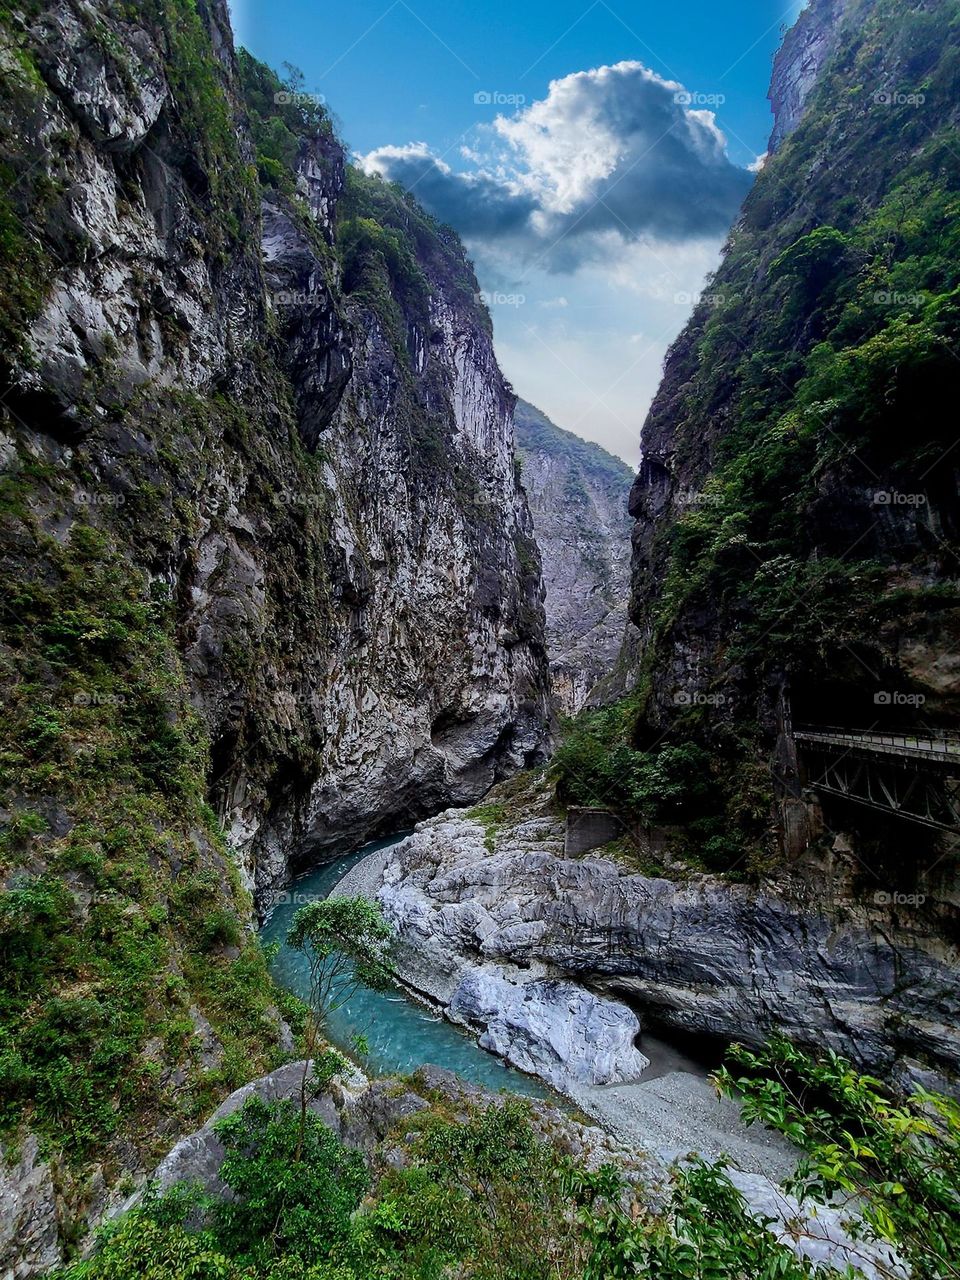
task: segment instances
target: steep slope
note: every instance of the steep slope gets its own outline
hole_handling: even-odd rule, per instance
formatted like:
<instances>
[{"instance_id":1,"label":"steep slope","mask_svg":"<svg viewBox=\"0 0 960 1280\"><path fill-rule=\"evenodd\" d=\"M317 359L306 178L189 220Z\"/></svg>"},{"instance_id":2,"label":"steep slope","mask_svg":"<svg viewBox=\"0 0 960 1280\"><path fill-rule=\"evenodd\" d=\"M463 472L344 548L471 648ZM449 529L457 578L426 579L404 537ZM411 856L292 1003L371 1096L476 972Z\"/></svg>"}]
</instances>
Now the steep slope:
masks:
<instances>
[{"instance_id":1,"label":"steep slope","mask_svg":"<svg viewBox=\"0 0 960 1280\"><path fill-rule=\"evenodd\" d=\"M527 506L513 470L512 398L494 361L488 320L458 240L397 191L350 174L324 111L299 87L234 54L224 0L131 4L61 0L3 6L0 246L5 291L2 324L2 767L0 1124L20 1140L0 1249L50 1261L128 1171L136 1173L230 1088L280 1059L285 1040L262 958L249 936L250 900L310 859L450 803L474 800L497 778L538 758L548 698L540 569Z\"/></svg>"},{"instance_id":2,"label":"steep slope","mask_svg":"<svg viewBox=\"0 0 960 1280\"><path fill-rule=\"evenodd\" d=\"M625 642L625 630L635 630L627 617L630 574L630 522L625 505L634 473L624 462L597 446L555 426L540 410L520 399L515 410L516 444L542 562L546 591L547 641L555 700L561 711L569 716L579 712L600 680L607 680Z\"/></svg>"},{"instance_id":3,"label":"steep slope","mask_svg":"<svg viewBox=\"0 0 960 1280\"><path fill-rule=\"evenodd\" d=\"M549 941L564 968L636 1000L640 1016L699 1034L759 1038L778 1027L813 1048L831 1045L900 1080L957 1080L960 1069L960 925L957 833L903 818L882 804L893 769L847 743L834 791L871 768L877 810L830 793L795 731L798 724L956 733L960 706L960 611L956 427L948 407L960 392L960 135L960 5L813 0L774 68L774 98L788 93L788 118L729 239L721 267L669 358L643 434L643 460L630 500L635 519L632 615L641 633L635 690L621 703L581 717L552 758L558 796L564 803L613 807L623 821L624 838L611 848L597 915L567 927L549 874L525 920L564 921ZM893 800L924 775L908 763ZM570 905L578 916L586 896L573 878ZM512 959L529 959L518 937Z\"/></svg>"},{"instance_id":4,"label":"steep slope","mask_svg":"<svg viewBox=\"0 0 960 1280\"><path fill-rule=\"evenodd\" d=\"M789 720L825 724L957 726L960 696L956 432L947 406L960 389L958 86L958 4L820 1L806 9L774 68L774 101L788 98L787 119L775 129L776 151L759 173L708 296L672 349L643 436L644 461L630 501L635 518L633 615L644 632L645 703L635 742L642 747L666 734L707 748L732 800L721 823L730 835L729 862L739 862L746 849L802 851L822 832L820 810L800 793ZM914 869L939 862L946 842L918 827L878 822L851 806L833 806L825 815L833 830L856 831L885 888L907 845ZM813 46L823 66L811 84L806 66Z\"/></svg>"}]
</instances>

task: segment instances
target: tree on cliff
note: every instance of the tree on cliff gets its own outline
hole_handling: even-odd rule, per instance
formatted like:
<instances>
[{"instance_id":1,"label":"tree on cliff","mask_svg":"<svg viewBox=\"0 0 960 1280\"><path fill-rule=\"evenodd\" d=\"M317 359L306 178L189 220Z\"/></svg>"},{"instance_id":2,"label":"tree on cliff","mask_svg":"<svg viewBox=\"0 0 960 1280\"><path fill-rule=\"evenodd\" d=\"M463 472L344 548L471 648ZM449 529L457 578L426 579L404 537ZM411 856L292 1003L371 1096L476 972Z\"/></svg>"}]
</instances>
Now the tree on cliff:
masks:
<instances>
[{"instance_id":1,"label":"tree on cliff","mask_svg":"<svg viewBox=\"0 0 960 1280\"><path fill-rule=\"evenodd\" d=\"M301 1137L306 1129L307 1087L311 1064L325 1035L330 1016L343 1006L361 986L381 988L389 983L394 972L388 953L393 933L378 904L361 896L331 898L311 903L297 911L287 937L287 944L302 953L307 960L309 981L308 1010L304 1034L304 1071L300 1089Z\"/></svg>"}]
</instances>

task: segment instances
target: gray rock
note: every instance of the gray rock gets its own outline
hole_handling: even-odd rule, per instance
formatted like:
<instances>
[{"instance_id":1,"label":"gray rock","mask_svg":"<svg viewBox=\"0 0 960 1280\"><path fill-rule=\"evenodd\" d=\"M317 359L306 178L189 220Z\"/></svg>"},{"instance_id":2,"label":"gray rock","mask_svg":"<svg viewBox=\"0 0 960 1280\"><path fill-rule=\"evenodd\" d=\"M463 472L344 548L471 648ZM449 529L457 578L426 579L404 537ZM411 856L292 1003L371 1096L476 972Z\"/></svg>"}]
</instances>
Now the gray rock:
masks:
<instances>
[{"instance_id":1,"label":"gray rock","mask_svg":"<svg viewBox=\"0 0 960 1280\"><path fill-rule=\"evenodd\" d=\"M627 616L630 587L631 524L626 507L634 472L627 464L601 448L555 426L540 410L520 399L515 410L518 452L543 565L547 622L546 637L550 656L554 699L559 710L568 716L578 713L597 691L598 682L608 685L626 635L635 631ZM610 697L624 691L610 688Z\"/></svg>"},{"instance_id":2,"label":"gray rock","mask_svg":"<svg viewBox=\"0 0 960 1280\"><path fill-rule=\"evenodd\" d=\"M638 1077L650 1063L635 1047L641 1023L625 1005L598 997L572 983L548 979L515 982L488 968L475 968L464 974L451 998L449 1008L454 1016L485 1027L479 1043L523 1070L539 1076L561 1090L571 1082L602 1085Z\"/></svg>"},{"instance_id":3,"label":"gray rock","mask_svg":"<svg viewBox=\"0 0 960 1280\"><path fill-rule=\"evenodd\" d=\"M40 1158L36 1136L28 1133L23 1138L17 1151L0 1150L0 1274L7 1280L19 1280L45 1272L63 1261L63 1252L60 1236L55 1182L51 1165Z\"/></svg>"},{"instance_id":4,"label":"gray rock","mask_svg":"<svg viewBox=\"0 0 960 1280\"><path fill-rule=\"evenodd\" d=\"M816 84L822 68L836 50L840 35L840 21L850 0L822 0L802 14L787 33L775 59L769 96L775 120L769 144L770 153L775 151L796 128L802 118L808 97Z\"/></svg>"},{"instance_id":5,"label":"gray rock","mask_svg":"<svg viewBox=\"0 0 960 1280\"><path fill-rule=\"evenodd\" d=\"M631 874L614 862L598 858L566 859L556 852L561 824L501 828L493 853L486 847L482 825L454 810L420 825L414 835L390 850L378 897L418 959L414 981L449 1003L462 973L484 963L495 973L521 965L532 978L552 977L580 982L596 992L628 998L630 1005L681 1031L758 1044L777 1030L810 1047L835 1049L863 1068L946 1085L960 1074L960 981L952 950L935 939L893 928L887 915L880 929L866 910L832 911L826 903L702 876L679 882Z\"/></svg>"},{"instance_id":6,"label":"gray rock","mask_svg":"<svg viewBox=\"0 0 960 1280\"><path fill-rule=\"evenodd\" d=\"M393 1167L400 1167L407 1161L403 1151L405 1122L426 1110L439 1095L459 1114L468 1108L499 1105L501 1098L477 1086L467 1084L451 1072L430 1064L418 1069L413 1081L402 1085L394 1079L370 1079L353 1067L337 1078L321 1095L311 1097L308 1106L345 1144L361 1152L370 1163L382 1156L381 1145L388 1141L387 1162ZM180 1182L196 1182L213 1195L222 1196L230 1194L217 1175L225 1153L213 1130L218 1120L239 1110L252 1095L270 1101L298 1098L304 1062L292 1063L246 1085L228 1097L200 1130L180 1140L159 1165L149 1181L162 1191ZM576 1146L588 1167L596 1168L617 1151L628 1173L639 1165L627 1152L612 1145L600 1129L573 1121L548 1103L530 1101L532 1120L541 1132L565 1136L571 1146ZM122 1206L129 1209L139 1198L140 1192Z\"/></svg>"}]
</instances>

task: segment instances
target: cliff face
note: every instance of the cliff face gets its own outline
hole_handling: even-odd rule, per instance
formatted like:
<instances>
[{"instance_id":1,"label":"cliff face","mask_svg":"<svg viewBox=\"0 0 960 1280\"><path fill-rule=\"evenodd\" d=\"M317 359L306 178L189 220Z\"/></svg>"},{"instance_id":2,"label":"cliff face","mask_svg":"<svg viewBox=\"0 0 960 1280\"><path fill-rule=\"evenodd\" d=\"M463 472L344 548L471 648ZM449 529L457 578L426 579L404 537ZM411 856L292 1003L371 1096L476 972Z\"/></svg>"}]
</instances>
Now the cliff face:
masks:
<instances>
[{"instance_id":1,"label":"cliff face","mask_svg":"<svg viewBox=\"0 0 960 1280\"><path fill-rule=\"evenodd\" d=\"M955 948L894 924L880 932L869 908L846 901L845 884L830 873L797 896L686 871L683 882L661 874L630 840L582 859L564 857L564 826L541 796L526 794L518 806L508 785L495 793L499 820L485 829L484 811L445 813L418 826L414 835L385 853L378 886L381 901L409 947L398 951L405 979L440 1003L452 1018L488 1028L486 1042L511 1057L510 1031L543 1075L553 1069L560 1088L568 1088L578 1069L564 1037L537 1006L542 988L553 993L553 1016L569 1025L580 987L629 1004L645 1029L692 1033L703 1047L724 1042L760 1044L777 1031L819 1053L828 1048L907 1087L913 1080L950 1089L960 1075L960 1046L955 1029L960 993L955 974ZM537 1046L525 1019L534 1008L549 1032L547 1047ZM603 1009L608 1030L623 1029L622 1005ZM498 999L478 999L489 988ZM618 1079L615 1065L604 1085Z\"/></svg>"},{"instance_id":2,"label":"cliff face","mask_svg":"<svg viewBox=\"0 0 960 1280\"><path fill-rule=\"evenodd\" d=\"M64 3L5 6L1 20L4 85L0 116L2 316L3 762L2 921L17 925L4 939L3 1132L25 1118L38 1136L18 1185L30 1202L15 1213L10 1246L38 1259L58 1256L58 1222L99 1212L110 1185L242 1079L276 1059L283 1037L260 956L249 942L244 884L259 894L302 863L447 804L475 799L497 778L538 758L548 701L540 568L528 510L513 469L512 398L493 357L489 324L459 242L398 192L350 173L323 110L233 49L225 2ZM43 1163L54 1149L74 1162L62 1170ZM80 1173L105 1159L93 1192Z\"/></svg>"},{"instance_id":3,"label":"cliff face","mask_svg":"<svg viewBox=\"0 0 960 1280\"><path fill-rule=\"evenodd\" d=\"M529 511L513 470L512 399L494 358L488 321L474 302L475 290L458 241L429 222L397 194L353 175L355 188L344 201L344 220L369 212L416 247L408 281L385 279L376 246L354 243L347 250L345 312L348 341L337 338L331 303L317 303L314 282L323 278L323 266L307 229L273 200L264 205L264 249L268 290L283 302L281 337L302 439L317 437L325 490L326 549L333 611L324 645L300 637L308 672L306 686L294 691L321 726L313 773L278 806L276 783L267 772L258 794L251 795L249 760L243 757L217 779L237 847L246 851L260 888L284 876L291 849L301 862L457 801L475 799L499 778L539 758L545 723L547 682L540 569ZM325 427L325 405L348 360L352 369ZM318 383L326 359L332 376ZM400 300L388 301L391 282Z\"/></svg>"},{"instance_id":4,"label":"cliff face","mask_svg":"<svg viewBox=\"0 0 960 1280\"><path fill-rule=\"evenodd\" d=\"M812 3L778 61L773 100L786 103L774 134L781 144L764 167L735 227L709 295L669 354L663 381L643 432L644 461L630 500L635 519L633 615L644 633L643 659L651 687L637 733L638 746L663 733L704 744L733 795L750 786L750 801L724 819L743 836L733 860L749 846L796 853L819 839L852 840L876 888L888 891L903 847L913 848L912 869L935 865L951 843L904 823L872 823L861 808L829 804L822 814L810 793L801 799L788 721L868 727L913 724L922 729L955 727L960 706L957 573L958 504L954 433L934 406L958 393L955 205L960 179L954 148L958 62L950 35L959 17L957 4L900 6L883 0L840 5ZM820 70L812 86L805 70L815 47Z\"/></svg>"},{"instance_id":5,"label":"cliff face","mask_svg":"<svg viewBox=\"0 0 960 1280\"><path fill-rule=\"evenodd\" d=\"M809 95L815 86L824 66L835 52L840 33L841 19L851 0L829 0L829 3L815 3L806 8L787 32L774 62L769 98L775 119L769 146L770 153L776 151L786 137L794 131L801 119Z\"/></svg>"},{"instance_id":6,"label":"cliff face","mask_svg":"<svg viewBox=\"0 0 960 1280\"><path fill-rule=\"evenodd\" d=\"M511 399L494 359L486 317L473 301L459 245L393 194L382 196L403 235L411 231L414 280L406 292L389 276L345 290L331 245L345 177L342 152L329 135L302 140L295 162L296 197L267 188L263 203L249 176L250 142L233 128L242 111L225 14L215 5L206 17L222 62L222 146L236 152L237 174L214 166L209 119L189 154L183 155L190 69L171 68L160 30L90 8L63 17L77 28L69 47L52 21L28 26L25 43L36 41L40 81L21 88L37 97L31 129L7 163L34 162L26 183L57 187L39 223L40 192L23 210L26 235L45 260L42 286L9 375L10 436L63 477L91 468L98 490L78 513L106 526L173 601L193 700L214 744L216 795L253 877L263 876L264 812L294 855L352 838L435 804L477 792L538 748L544 696L538 573L525 504L513 478ZM197 433L187 439L183 413L163 403L191 393L206 401ZM145 528L131 509L147 484L159 516ZM54 517L65 536L77 514L66 502ZM131 53L125 64L106 39L110 30ZM268 872L280 869L271 833ZM296 767L299 785L275 785Z\"/></svg>"},{"instance_id":7,"label":"cliff face","mask_svg":"<svg viewBox=\"0 0 960 1280\"><path fill-rule=\"evenodd\" d=\"M520 399L515 409L516 444L542 562L546 593L547 641L555 700L562 713L572 716L582 709L601 680L607 681L616 663L626 633L635 631L627 616L630 573L630 521L625 507L633 472L623 461L559 428L535 407Z\"/></svg>"}]
</instances>

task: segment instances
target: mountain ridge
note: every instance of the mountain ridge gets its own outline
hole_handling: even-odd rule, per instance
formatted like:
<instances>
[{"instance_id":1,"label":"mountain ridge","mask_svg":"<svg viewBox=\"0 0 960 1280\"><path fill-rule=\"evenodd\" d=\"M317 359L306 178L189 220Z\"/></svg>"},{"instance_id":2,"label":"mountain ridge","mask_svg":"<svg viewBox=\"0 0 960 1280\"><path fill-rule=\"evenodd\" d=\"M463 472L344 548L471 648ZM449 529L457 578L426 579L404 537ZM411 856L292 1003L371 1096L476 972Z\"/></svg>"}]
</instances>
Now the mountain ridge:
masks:
<instances>
[{"instance_id":1,"label":"mountain ridge","mask_svg":"<svg viewBox=\"0 0 960 1280\"><path fill-rule=\"evenodd\" d=\"M515 408L516 443L542 561L546 593L547 639L555 701L562 714L576 715L595 695L607 700L622 691L622 681L611 674L620 651L632 638L632 627L626 615L629 590L629 521L626 504L633 473L627 464L599 446L557 426L543 413L521 398Z\"/></svg>"}]
</instances>

